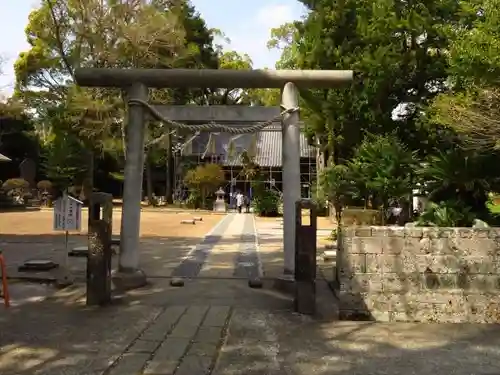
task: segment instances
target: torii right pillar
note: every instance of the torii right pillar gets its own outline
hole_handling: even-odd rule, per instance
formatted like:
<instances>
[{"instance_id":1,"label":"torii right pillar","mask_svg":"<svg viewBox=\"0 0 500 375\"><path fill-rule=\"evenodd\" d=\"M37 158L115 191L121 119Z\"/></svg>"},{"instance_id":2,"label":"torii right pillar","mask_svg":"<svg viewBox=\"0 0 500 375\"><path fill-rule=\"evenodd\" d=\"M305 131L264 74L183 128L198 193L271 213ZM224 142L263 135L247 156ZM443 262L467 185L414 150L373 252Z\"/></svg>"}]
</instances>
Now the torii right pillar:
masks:
<instances>
[{"instance_id":1,"label":"torii right pillar","mask_svg":"<svg viewBox=\"0 0 500 375\"><path fill-rule=\"evenodd\" d=\"M293 279L295 267L295 250L296 210L295 206L297 201L301 199L300 160L300 118L299 111L294 111L284 115L282 119L282 165L283 207L283 215L284 277ZM293 83L287 82L282 91L282 106L284 110L298 108L299 93L297 88Z\"/></svg>"}]
</instances>

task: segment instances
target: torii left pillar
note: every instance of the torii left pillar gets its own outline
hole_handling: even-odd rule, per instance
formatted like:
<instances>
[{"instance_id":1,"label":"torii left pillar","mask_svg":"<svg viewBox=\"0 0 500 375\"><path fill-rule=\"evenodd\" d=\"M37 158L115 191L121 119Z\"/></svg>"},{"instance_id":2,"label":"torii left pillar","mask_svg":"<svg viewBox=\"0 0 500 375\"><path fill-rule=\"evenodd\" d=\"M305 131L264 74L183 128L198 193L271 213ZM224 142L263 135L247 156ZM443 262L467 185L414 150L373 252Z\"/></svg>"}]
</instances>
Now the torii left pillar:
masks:
<instances>
[{"instance_id":1,"label":"torii left pillar","mask_svg":"<svg viewBox=\"0 0 500 375\"><path fill-rule=\"evenodd\" d=\"M120 241L120 246L118 270L113 272L112 279L116 287L121 290L130 290L146 285L147 281L145 273L139 267L140 222L142 190L144 163L144 146L146 114L142 106L138 105L128 105L128 121L126 131L126 161L124 173L124 184ZM127 90L127 99L138 99L148 101L148 87L138 82L131 85Z\"/></svg>"}]
</instances>

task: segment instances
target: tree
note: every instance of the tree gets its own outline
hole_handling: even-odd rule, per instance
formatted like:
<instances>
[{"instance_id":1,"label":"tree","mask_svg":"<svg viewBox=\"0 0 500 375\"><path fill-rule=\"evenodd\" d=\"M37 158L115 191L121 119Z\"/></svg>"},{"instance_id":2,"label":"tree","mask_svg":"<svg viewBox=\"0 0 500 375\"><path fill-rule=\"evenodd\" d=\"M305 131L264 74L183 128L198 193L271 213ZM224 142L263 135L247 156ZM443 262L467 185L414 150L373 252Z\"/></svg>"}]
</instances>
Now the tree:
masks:
<instances>
[{"instance_id":1,"label":"tree","mask_svg":"<svg viewBox=\"0 0 500 375\"><path fill-rule=\"evenodd\" d=\"M320 172L319 179L319 185L321 189L320 195L324 196L329 201L334 205L337 224L341 224L342 212L343 208L348 200L351 198L354 193L354 187L351 172L347 166L340 164L330 164L325 169Z\"/></svg>"},{"instance_id":2,"label":"tree","mask_svg":"<svg viewBox=\"0 0 500 375\"><path fill-rule=\"evenodd\" d=\"M479 14L469 28L449 29L448 34L450 45L448 54L450 78L448 91L438 96L434 102L432 115L434 120L441 124L451 128L463 136L462 140L465 146L473 150L484 150L490 152L498 149L498 141L500 134L499 110L500 106L500 9L496 0L484 0L471 4L468 13Z\"/></svg>"},{"instance_id":3,"label":"tree","mask_svg":"<svg viewBox=\"0 0 500 375\"><path fill-rule=\"evenodd\" d=\"M392 136L368 135L356 150L352 159L348 162L353 178L357 183L359 193L358 196L366 201L371 200L372 207L385 209L391 200L399 200L403 198L408 198L411 193L412 187L412 176L416 162L416 155L405 147L396 136Z\"/></svg>"},{"instance_id":4,"label":"tree","mask_svg":"<svg viewBox=\"0 0 500 375\"><path fill-rule=\"evenodd\" d=\"M449 128L457 132L461 136L461 145L465 148L472 150L482 150L486 152L495 152L499 150L500 146L500 87L473 87L468 90L461 92L455 92L451 91L436 98L433 104L433 118L436 122Z\"/></svg>"},{"instance_id":5,"label":"tree","mask_svg":"<svg viewBox=\"0 0 500 375\"><path fill-rule=\"evenodd\" d=\"M439 136L421 115L429 101L443 89L448 75L448 61L445 55L448 45L444 28L457 27L470 21L463 17L463 3L452 0L442 0L438 1L422 0L407 2L396 0L359 1L351 0L301 0L310 11L303 21L275 30L275 45L279 44L283 49L282 62L283 66L306 69L353 69L356 73L353 83L346 88L333 90L314 90L309 93L302 92L302 112L306 122L309 139L322 145L322 150L336 162L350 157L356 146L360 144L366 131L373 134L384 134L396 131L399 138L412 149L417 150L422 154L432 151ZM400 109L399 117L393 118L393 111Z\"/></svg>"},{"instance_id":6,"label":"tree","mask_svg":"<svg viewBox=\"0 0 500 375\"><path fill-rule=\"evenodd\" d=\"M214 88L206 88L203 100L200 104L205 105L227 105L250 104L250 95L248 90L243 90L238 88L234 89ZM246 54L242 55L234 51L228 51L224 52L220 48L217 52L219 61L219 68L223 69L244 70L248 70L252 69L252 59Z\"/></svg>"},{"instance_id":7,"label":"tree","mask_svg":"<svg viewBox=\"0 0 500 375\"><path fill-rule=\"evenodd\" d=\"M17 100L10 98L4 102L0 102L0 153L9 157L14 162L6 164L1 170L0 180L14 177L18 177L18 165L26 158L30 158L37 162L39 155L39 144L38 139L34 131L34 126L32 118L28 114L24 105Z\"/></svg>"},{"instance_id":8,"label":"tree","mask_svg":"<svg viewBox=\"0 0 500 375\"><path fill-rule=\"evenodd\" d=\"M125 147L112 139L124 139L124 115L122 97L116 90L79 88L74 86L74 71L76 67L172 67L177 60L190 56L184 40L185 31L177 15L166 8L166 2L156 1L141 2L130 0L118 2L110 0L104 1L93 0L89 1L75 0L68 1L45 0L39 8L31 13L26 31L27 39L31 47L29 51L21 54L15 64L16 80L16 94L35 110L40 121L56 131L66 133L79 140L87 151L87 176L85 180L85 191L91 193L95 159L109 148ZM152 96L163 97L162 92L156 91Z\"/></svg>"},{"instance_id":9,"label":"tree","mask_svg":"<svg viewBox=\"0 0 500 375\"><path fill-rule=\"evenodd\" d=\"M46 176L53 182L53 186L59 191L64 191L71 186L81 186L88 172L87 158L87 152L80 140L71 134L65 134L61 132L56 132L51 135L51 140L47 145L45 151L43 167Z\"/></svg>"},{"instance_id":10,"label":"tree","mask_svg":"<svg viewBox=\"0 0 500 375\"><path fill-rule=\"evenodd\" d=\"M171 61L159 61L155 68L209 68L216 69L219 65L218 53L213 45L215 30L208 28L205 22L189 1L183 0L172 1L156 1L152 3L161 11L170 13L176 17L184 32L183 47L186 52ZM184 143L186 135L180 132L174 131L163 123L150 122L146 142L145 172L148 201L152 202L154 180L152 172L155 167L164 165L167 171L166 176L165 194L167 203L172 203L174 179L174 165L173 150L176 143ZM180 105L190 103L202 102L206 94L204 89L196 89L175 88L171 89L156 90L151 97L156 104L171 104ZM171 52L167 50L166 54L170 56Z\"/></svg>"},{"instance_id":11,"label":"tree","mask_svg":"<svg viewBox=\"0 0 500 375\"><path fill-rule=\"evenodd\" d=\"M221 167L216 164L203 164L205 165L200 165L194 169L188 171L184 179L188 187L193 190L199 192L202 203L202 207L206 208L206 198L218 188L224 181L224 173Z\"/></svg>"}]
</instances>

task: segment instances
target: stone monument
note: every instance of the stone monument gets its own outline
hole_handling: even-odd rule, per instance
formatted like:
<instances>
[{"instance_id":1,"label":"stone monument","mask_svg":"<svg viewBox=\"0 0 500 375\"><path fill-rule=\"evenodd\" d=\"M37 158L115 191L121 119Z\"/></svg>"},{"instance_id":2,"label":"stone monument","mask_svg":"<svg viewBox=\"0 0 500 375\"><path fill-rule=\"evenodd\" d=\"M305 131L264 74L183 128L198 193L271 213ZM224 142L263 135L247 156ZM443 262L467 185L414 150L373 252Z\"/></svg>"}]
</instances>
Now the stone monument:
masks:
<instances>
[{"instance_id":1,"label":"stone monument","mask_svg":"<svg viewBox=\"0 0 500 375\"><path fill-rule=\"evenodd\" d=\"M224 198L225 194L224 190L221 189L223 188L219 188L215 194L216 194L216 200L214 204L214 212L227 212L226 202L225 202Z\"/></svg>"},{"instance_id":2,"label":"stone monument","mask_svg":"<svg viewBox=\"0 0 500 375\"><path fill-rule=\"evenodd\" d=\"M29 188L31 189L35 187L36 187L35 181L36 175L36 164L32 159L26 158L20 163L19 167L20 173L20 177L29 183Z\"/></svg>"}]
</instances>

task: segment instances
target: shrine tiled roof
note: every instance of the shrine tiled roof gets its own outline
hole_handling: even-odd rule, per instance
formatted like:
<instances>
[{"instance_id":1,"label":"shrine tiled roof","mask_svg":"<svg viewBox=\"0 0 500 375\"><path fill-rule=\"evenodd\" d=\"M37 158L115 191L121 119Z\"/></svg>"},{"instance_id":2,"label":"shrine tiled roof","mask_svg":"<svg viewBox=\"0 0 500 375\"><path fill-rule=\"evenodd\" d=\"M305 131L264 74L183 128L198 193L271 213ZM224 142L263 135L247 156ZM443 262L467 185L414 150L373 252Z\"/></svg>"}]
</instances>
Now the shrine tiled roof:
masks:
<instances>
[{"instance_id":1,"label":"shrine tiled roof","mask_svg":"<svg viewBox=\"0 0 500 375\"><path fill-rule=\"evenodd\" d=\"M257 153L254 161L261 167L282 167L282 137L281 124L275 123L265 128L257 133ZM220 133L214 136L215 142L215 154L224 156L224 165L229 166L241 166L241 157L227 158L227 146L230 140L233 136L226 133ZM210 135L210 133L202 133L192 141L192 155L200 155L205 152ZM236 149L235 155L239 155L243 151L249 149L253 138L256 135L250 134L246 134L237 138L233 141ZM300 139L300 152L301 158L315 158L315 149L308 144L306 136L301 132Z\"/></svg>"}]
</instances>

